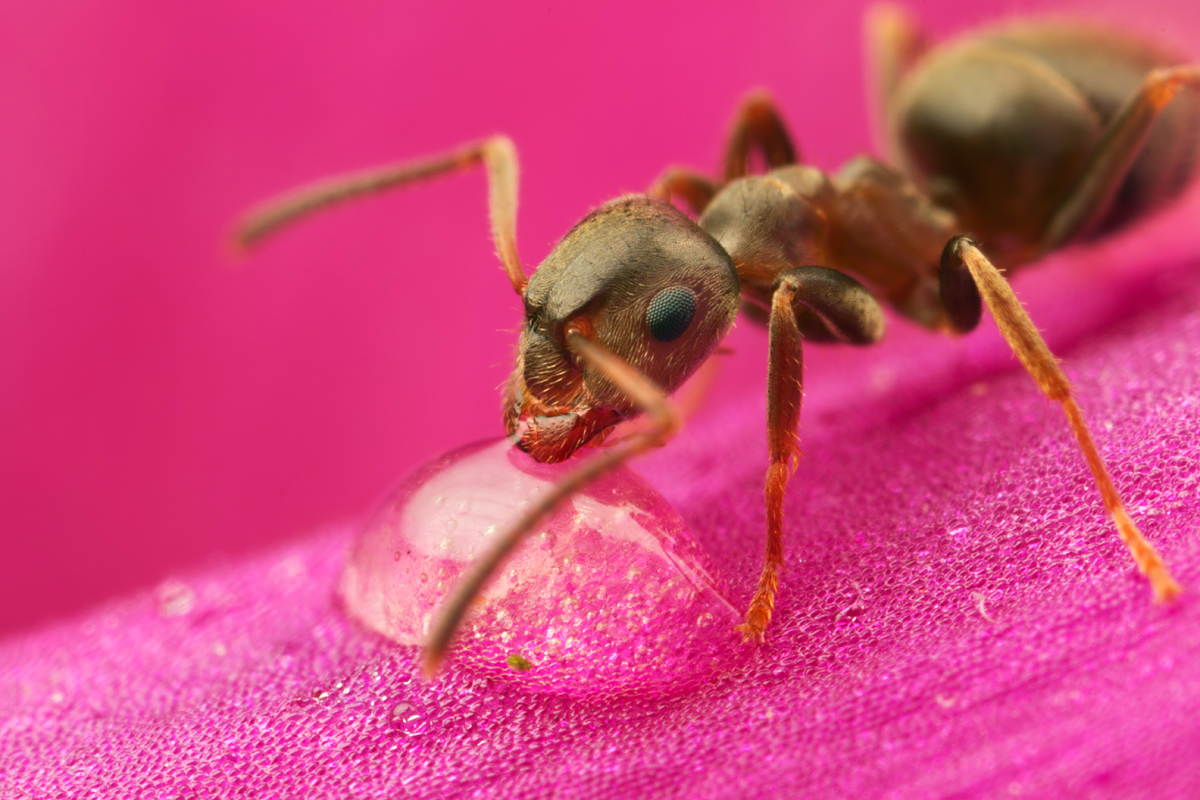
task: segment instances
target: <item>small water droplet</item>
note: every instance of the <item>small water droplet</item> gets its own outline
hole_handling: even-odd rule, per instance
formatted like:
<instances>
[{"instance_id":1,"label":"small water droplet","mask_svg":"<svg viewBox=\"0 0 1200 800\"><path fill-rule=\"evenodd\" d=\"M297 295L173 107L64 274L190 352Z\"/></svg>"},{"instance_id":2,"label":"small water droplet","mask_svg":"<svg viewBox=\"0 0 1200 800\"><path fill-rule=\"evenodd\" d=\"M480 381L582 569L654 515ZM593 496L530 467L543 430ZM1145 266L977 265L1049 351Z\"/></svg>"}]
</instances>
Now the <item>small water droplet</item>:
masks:
<instances>
[{"instance_id":1,"label":"small water droplet","mask_svg":"<svg viewBox=\"0 0 1200 800\"><path fill-rule=\"evenodd\" d=\"M428 722L423 709L417 703L409 701L403 701L394 706L391 714L393 726L407 736L414 737L425 734L428 729Z\"/></svg>"},{"instance_id":2,"label":"small water droplet","mask_svg":"<svg viewBox=\"0 0 1200 800\"><path fill-rule=\"evenodd\" d=\"M161 615L167 617L183 616L189 613L194 609L196 600L194 592L188 585L176 580L168 580L159 586L157 592L158 610Z\"/></svg>"}]
</instances>

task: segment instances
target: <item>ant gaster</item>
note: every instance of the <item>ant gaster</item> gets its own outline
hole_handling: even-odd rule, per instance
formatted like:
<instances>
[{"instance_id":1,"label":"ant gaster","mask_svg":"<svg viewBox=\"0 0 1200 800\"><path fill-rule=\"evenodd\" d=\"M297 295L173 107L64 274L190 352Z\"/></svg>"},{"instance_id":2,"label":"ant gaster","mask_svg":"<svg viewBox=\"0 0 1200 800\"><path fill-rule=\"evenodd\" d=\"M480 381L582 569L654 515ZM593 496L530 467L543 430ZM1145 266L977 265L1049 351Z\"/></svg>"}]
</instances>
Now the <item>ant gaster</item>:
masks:
<instances>
[{"instance_id":1,"label":"ant gaster","mask_svg":"<svg viewBox=\"0 0 1200 800\"><path fill-rule=\"evenodd\" d=\"M488 175L491 229L502 265L525 306L517 360L505 392L504 419L509 437L538 461L560 461L603 441L617 423L646 412L650 426L586 460L506 530L490 553L471 566L438 613L427 648L426 670L436 669L470 601L512 548L558 503L615 466L670 439L681 423L667 398L711 355L741 309L769 328L767 538L764 568L740 629L748 639L761 640L772 616L783 557L783 501L793 459L798 456L802 341L873 344L885 331L877 300L851 272L902 315L928 328L963 334L976 328L985 302L1001 332L1044 394L1061 405L1114 524L1161 602L1181 590L1128 515L1060 368L998 268L1012 271L1058 248L1114 232L1179 194L1189 182L1200 145L1200 102L1180 88L1200 89L1200 69L1120 32L1062 23L1009 24L931 48L908 13L883 5L872 10L866 24L881 120L894 165L860 156L831 176L802 163L771 101L762 93L751 94L735 118L720 184L687 169L668 169L645 195L617 199L590 213L566 235L530 278L520 263L516 246L517 158L510 140L498 136L440 157L327 181L273 202L246 218L237 235L246 248L305 214L335 203L483 162ZM755 152L770 170L763 176L746 175ZM668 201L680 197L699 215L696 223Z\"/></svg>"}]
</instances>

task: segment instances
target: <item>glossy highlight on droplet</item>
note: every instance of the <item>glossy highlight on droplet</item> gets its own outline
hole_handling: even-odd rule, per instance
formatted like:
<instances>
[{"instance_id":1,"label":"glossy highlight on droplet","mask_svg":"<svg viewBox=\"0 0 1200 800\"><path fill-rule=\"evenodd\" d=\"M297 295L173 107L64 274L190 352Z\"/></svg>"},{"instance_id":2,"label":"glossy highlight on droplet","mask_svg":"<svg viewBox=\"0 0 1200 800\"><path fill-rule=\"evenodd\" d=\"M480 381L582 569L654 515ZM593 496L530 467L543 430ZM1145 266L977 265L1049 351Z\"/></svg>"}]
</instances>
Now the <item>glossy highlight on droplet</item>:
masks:
<instances>
[{"instance_id":1,"label":"glossy highlight on droplet","mask_svg":"<svg viewBox=\"0 0 1200 800\"><path fill-rule=\"evenodd\" d=\"M419 702L406 700L397 703L392 709L391 714L392 723L395 729L407 736L414 737L420 736L426 733L428 729L428 722L425 711Z\"/></svg>"},{"instance_id":2,"label":"glossy highlight on droplet","mask_svg":"<svg viewBox=\"0 0 1200 800\"><path fill-rule=\"evenodd\" d=\"M676 691L703 680L737 651L737 611L730 602L726 584L684 522L661 495L632 471L622 467L566 501L527 536L480 594L449 653L449 663L536 690L581 696ZM504 441L473 444L434 460L404 481L376 511L351 548L340 589L349 615L400 644L423 645L438 604L453 588L461 573L529 504L576 467L576 462L542 465Z\"/></svg>"}]
</instances>

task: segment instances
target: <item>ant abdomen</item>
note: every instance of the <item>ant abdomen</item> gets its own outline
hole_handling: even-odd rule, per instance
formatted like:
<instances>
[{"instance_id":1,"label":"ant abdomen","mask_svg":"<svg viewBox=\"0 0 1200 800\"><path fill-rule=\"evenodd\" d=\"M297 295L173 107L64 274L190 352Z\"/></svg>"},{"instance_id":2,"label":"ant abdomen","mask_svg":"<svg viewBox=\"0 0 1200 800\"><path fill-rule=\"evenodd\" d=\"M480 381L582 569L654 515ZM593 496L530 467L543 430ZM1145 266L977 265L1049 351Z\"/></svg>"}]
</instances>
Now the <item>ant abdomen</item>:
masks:
<instances>
[{"instance_id":1,"label":"ant abdomen","mask_svg":"<svg viewBox=\"0 0 1200 800\"><path fill-rule=\"evenodd\" d=\"M1183 61L1167 51L1118 32L1097 27L1041 23L1009 26L932 52L902 82L888 110L898 158L919 185L928 191L935 203L954 212L962 229L997 248L1018 252L1042 241L1052 220L1105 153L1104 145L1114 138L1114 121L1142 116L1154 122L1145 129L1130 124L1130 134L1145 139L1102 213L1076 232L1076 238L1092 238L1115 231L1178 195L1192 178L1200 148L1200 98L1190 93L1149 96L1144 110L1136 106L1140 89L1154 79L1154 73Z\"/></svg>"}]
</instances>

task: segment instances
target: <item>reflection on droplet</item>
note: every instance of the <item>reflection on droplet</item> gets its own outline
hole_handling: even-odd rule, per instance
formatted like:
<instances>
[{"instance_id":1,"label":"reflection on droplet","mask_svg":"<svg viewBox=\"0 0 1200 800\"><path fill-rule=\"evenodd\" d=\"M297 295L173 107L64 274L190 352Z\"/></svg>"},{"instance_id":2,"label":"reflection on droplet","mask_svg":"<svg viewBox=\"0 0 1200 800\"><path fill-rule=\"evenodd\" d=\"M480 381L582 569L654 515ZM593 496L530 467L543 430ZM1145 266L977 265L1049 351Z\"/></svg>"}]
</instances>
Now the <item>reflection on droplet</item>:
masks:
<instances>
[{"instance_id":1,"label":"reflection on droplet","mask_svg":"<svg viewBox=\"0 0 1200 800\"><path fill-rule=\"evenodd\" d=\"M422 735L428 731L428 722L424 711L418 703L407 701L402 701L394 706L391 713L392 723L395 728L407 736L414 737Z\"/></svg>"},{"instance_id":2,"label":"reflection on droplet","mask_svg":"<svg viewBox=\"0 0 1200 800\"><path fill-rule=\"evenodd\" d=\"M655 490L630 470L621 468L572 498L534 529L484 588L470 610L449 655L450 668L465 668L537 691L590 696L620 693L658 693L696 684L737 651L739 615L729 601L727 587L680 517ZM485 552L495 531L504 531L530 502L556 484L579 463L539 464L504 441L473 445L439 459L406 480L374 515L352 547L340 587L348 612L367 626L402 644L423 644L436 608L477 554ZM446 531L450 519L457 521L453 535Z\"/></svg>"}]
</instances>

